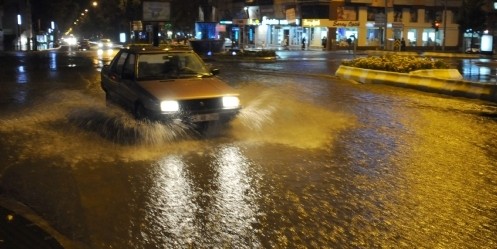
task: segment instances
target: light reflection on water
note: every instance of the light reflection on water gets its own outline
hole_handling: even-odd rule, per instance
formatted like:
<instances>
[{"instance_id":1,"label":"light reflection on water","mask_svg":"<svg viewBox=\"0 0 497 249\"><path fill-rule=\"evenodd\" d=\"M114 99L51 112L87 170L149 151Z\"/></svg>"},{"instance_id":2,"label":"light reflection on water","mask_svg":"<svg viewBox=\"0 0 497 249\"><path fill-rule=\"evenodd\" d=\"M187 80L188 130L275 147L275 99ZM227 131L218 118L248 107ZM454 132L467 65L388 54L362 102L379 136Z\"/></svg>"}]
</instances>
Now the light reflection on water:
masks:
<instances>
[{"instance_id":1,"label":"light reflection on water","mask_svg":"<svg viewBox=\"0 0 497 249\"><path fill-rule=\"evenodd\" d=\"M144 169L144 176L138 176L138 185L140 196L133 197L145 203L130 203L131 208L140 207L132 219L137 220L136 225L129 228L133 241L142 241L133 245L146 244L162 245L166 248L193 248L200 247L204 248L222 245L232 248L260 248L261 244L257 235L261 232L254 227L259 221L257 216L260 210L256 200L260 195L256 183L253 165L238 147L233 145L227 145L205 154L168 155ZM192 159L206 162L206 165L190 165ZM139 216L144 216L143 221L139 221Z\"/></svg>"},{"instance_id":2,"label":"light reflection on water","mask_svg":"<svg viewBox=\"0 0 497 249\"><path fill-rule=\"evenodd\" d=\"M249 172L252 165L247 157L244 156L240 149L234 146L224 146L217 151L212 166L217 173L214 176L213 182L216 187L213 194L213 203L207 213L209 222L213 224L207 235L210 241L213 237L216 245L223 244L238 248L256 248L261 247L259 240L256 236L256 231L252 225L258 222L256 216L259 211L255 197L259 196L258 192L258 187L253 185L253 174Z\"/></svg>"},{"instance_id":3,"label":"light reflection on water","mask_svg":"<svg viewBox=\"0 0 497 249\"><path fill-rule=\"evenodd\" d=\"M496 66L497 68L497 63L490 59L482 58L477 59L463 59L457 62L457 66L462 75L465 80L477 82L497 84L497 73Z\"/></svg>"},{"instance_id":4,"label":"light reflection on water","mask_svg":"<svg viewBox=\"0 0 497 249\"><path fill-rule=\"evenodd\" d=\"M22 65L18 67L16 72L17 74L17 83L24 84L29 82L29 77L27 72L24 66L22 66Z\"/></svg>"},{"instance_id":5,"label":"light reflection on water","mask_svg":"<svg viewBox=\"0 0 497 249\"><path fill-rule=\"evenodd\" d=\"M184 246L191 243L193 238L199 238L200 229L195 221L199 211L199 208L195 202L196 198L193 183L186 169L188 165L184 163L181 157L172 155L164 158L158 161L150 174L152 178L150 189L147 192L145 208L145 220L146 224L142 229L141 235L143 239L154 242L154 244L161 244L169 246Z\"/></svg>"},{"instance_id":6,"label":"light reflection on water","mask_svg":"<svg viewBox=\"0 0 497 249\"><path fill-rule=\"evenodd\" d=\"M57 54L53 52L51 53L49 53L49 67L51 71L57 71Z\"/></svg>"}]
</instances>

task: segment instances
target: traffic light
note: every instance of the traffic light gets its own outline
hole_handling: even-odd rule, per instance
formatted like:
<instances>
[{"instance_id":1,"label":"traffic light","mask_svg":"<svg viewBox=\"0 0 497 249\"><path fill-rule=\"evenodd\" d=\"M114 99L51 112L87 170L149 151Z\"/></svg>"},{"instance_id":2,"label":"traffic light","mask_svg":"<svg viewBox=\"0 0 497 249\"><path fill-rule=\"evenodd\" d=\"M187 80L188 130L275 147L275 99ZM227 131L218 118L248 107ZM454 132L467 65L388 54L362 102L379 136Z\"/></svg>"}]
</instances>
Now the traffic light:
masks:
<instances>
[{"instance_id":1,"label":"traffic light","mask_svg":"<svg viewBox=\"0 0 497 249\"><path fill-rule=\"evenodd\" d=\"M439 31L440 23L439 21L433 21L432 26L433 29L435 29L435 32Z\"/></svg>"}]
</instances>

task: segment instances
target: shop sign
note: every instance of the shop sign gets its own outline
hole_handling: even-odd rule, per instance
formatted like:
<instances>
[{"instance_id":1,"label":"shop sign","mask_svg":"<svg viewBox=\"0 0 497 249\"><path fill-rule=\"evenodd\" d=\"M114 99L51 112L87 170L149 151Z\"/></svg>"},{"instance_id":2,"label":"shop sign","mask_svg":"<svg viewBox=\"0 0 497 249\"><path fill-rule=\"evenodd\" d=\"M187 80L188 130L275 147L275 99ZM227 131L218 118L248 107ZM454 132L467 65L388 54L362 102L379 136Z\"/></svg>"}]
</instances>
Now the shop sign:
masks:
<instances>
[{"instance_id":1,"label":"shop sign","mask_svg":"<svg viewBox=\"0 0 497 249\"><path fill-rule=\"evenodd\" d=\"M260 25L260 20L258 19L233 19L233 24L236 25L241 25L239 26L248 25Z\"/></svg>"},{"instance_id":2,"label":"shop sign","mask_svg":"<svg viewBox=\"0 0 497 249\"><path fill-rule=\"evenodd\" d=\"M142 22L140 21L133 21L132 24L132 30L135 31L141 31L143 29Z\"/></svg>"},{"instance_id":3,"label":"shop sign","mask_svg":"<svg viewBox=\"0 0 497 249\"><path fill-rule=\"evenodd\" d=\"M320 26L320 20L318 19L304 19L303 22L303 26Z\"/></svg>"},{"instance_id":4,"label":"shop sign","mask_svg":"<svg viewBox=\"0 0 497 249\"><path fill-rule=\"evenodd\" d=\"M360 26L360 22L356 21L333 21L331 27L358 27Z\"/></svg>"},{"instance_id":5,"label":"shop sign","mask_svg":"<svg viewBox=\"0 0 497 249\"><path fill-rule=\"evenodd\" d=\"M303 19L303 25L301 26L310 27L359 27L361 22L357 21L341 21L325 19Z\"/></svg>"},{"instance_id":6,"label":"shop sign","mask_svg":"<svg viewBox=\"0 0 497 249\"><path fill-rule=\"evenodd\" d=\"M142 11L143 11L142 15L144 21L169 21L170 19L170 2L148 1L144 1Z\"/></svg>"},{"instance_id":7,"label":"shop sign","mask_svg":"<svg viewBox=\"0 0 497 249\"><path fill-rule=\"evenodd\" d=\"M248 19L248 25L260 25L260 23L259 19Z\"/></svg>"},{"instance_id":8,"label":"shop sign","mask_svg":"<svg viewBox=\"0 0 497 249\"><path fill-rule=\"evenodd\" d=\"M288 25L288 20L271 19L268 19L264 17L263 16L262 25Z\"/></svg>"},{"instance_id":9,"label":"shop sign","mask_svg":"<svg viewBox=\"0 0 497 249\"><path fill-rule=\"evenodd\" d=\"M263 18L262 24L265 25L279 25L280 23L278 19L267 19Z\"/></svg>"}]
</instances>

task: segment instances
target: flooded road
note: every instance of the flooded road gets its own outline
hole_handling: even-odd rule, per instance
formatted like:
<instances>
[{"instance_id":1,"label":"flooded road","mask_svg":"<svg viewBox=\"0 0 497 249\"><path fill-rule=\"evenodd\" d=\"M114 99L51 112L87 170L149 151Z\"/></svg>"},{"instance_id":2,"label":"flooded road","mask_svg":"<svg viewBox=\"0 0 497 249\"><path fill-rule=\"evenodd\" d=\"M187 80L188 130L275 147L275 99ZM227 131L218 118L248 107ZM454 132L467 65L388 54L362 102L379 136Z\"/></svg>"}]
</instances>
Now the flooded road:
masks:
<instances>
[{"instance_id":1,"label":"flooded road","mask_svg":"<svg viewBox=\"0 0 497 249\"><path fill-rule=\"evenodd\" d=\"M413 90L377 85L362 85L327 77L326 73L339 65L332 61L311 60L268 63L211 63L222 70L220 77L240 91L243 110L227 130L214 127L201 136L191 127L180 124L161 124L136 120L120 109L105 106L104 94L100 89L98 72L103 62L91 53L59 53L51 71L51 53L41 53L35 56L1 56L0 131L0 190L3 195L24 203L43 217L62 234L91 248L447 248L497 248L497 106L491 103L420 92Z\"/></svg>"}]
</instances>

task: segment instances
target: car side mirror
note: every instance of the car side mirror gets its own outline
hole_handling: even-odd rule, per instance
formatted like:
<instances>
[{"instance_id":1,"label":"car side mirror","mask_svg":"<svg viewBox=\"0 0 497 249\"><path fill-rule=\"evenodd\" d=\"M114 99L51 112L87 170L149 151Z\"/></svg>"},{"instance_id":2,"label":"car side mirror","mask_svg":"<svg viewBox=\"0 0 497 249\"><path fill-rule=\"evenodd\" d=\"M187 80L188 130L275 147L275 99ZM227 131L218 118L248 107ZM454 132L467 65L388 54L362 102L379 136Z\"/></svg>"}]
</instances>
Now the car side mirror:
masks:
<instances>
[{"instance_id":1,"label":"car side mirror","mask_svg":"<svg viewBox=\"0 0 497 249\"><path fill-rule=\"evenodd\" d=\"M103 65L102 70L102 72L105 72L109 70L110 66L111 65Z\"/></svg>"},{"instance_id":2,"label":"car side mirror","mask_svg":"<svg viewBox=\"0 0 497 249\"><path fill-rule=\"evenodd\" d=\"M218 69L211 69L211 73L214 75L218 75L220 72L220 70Z\"/></svg>"}]
</instances>

